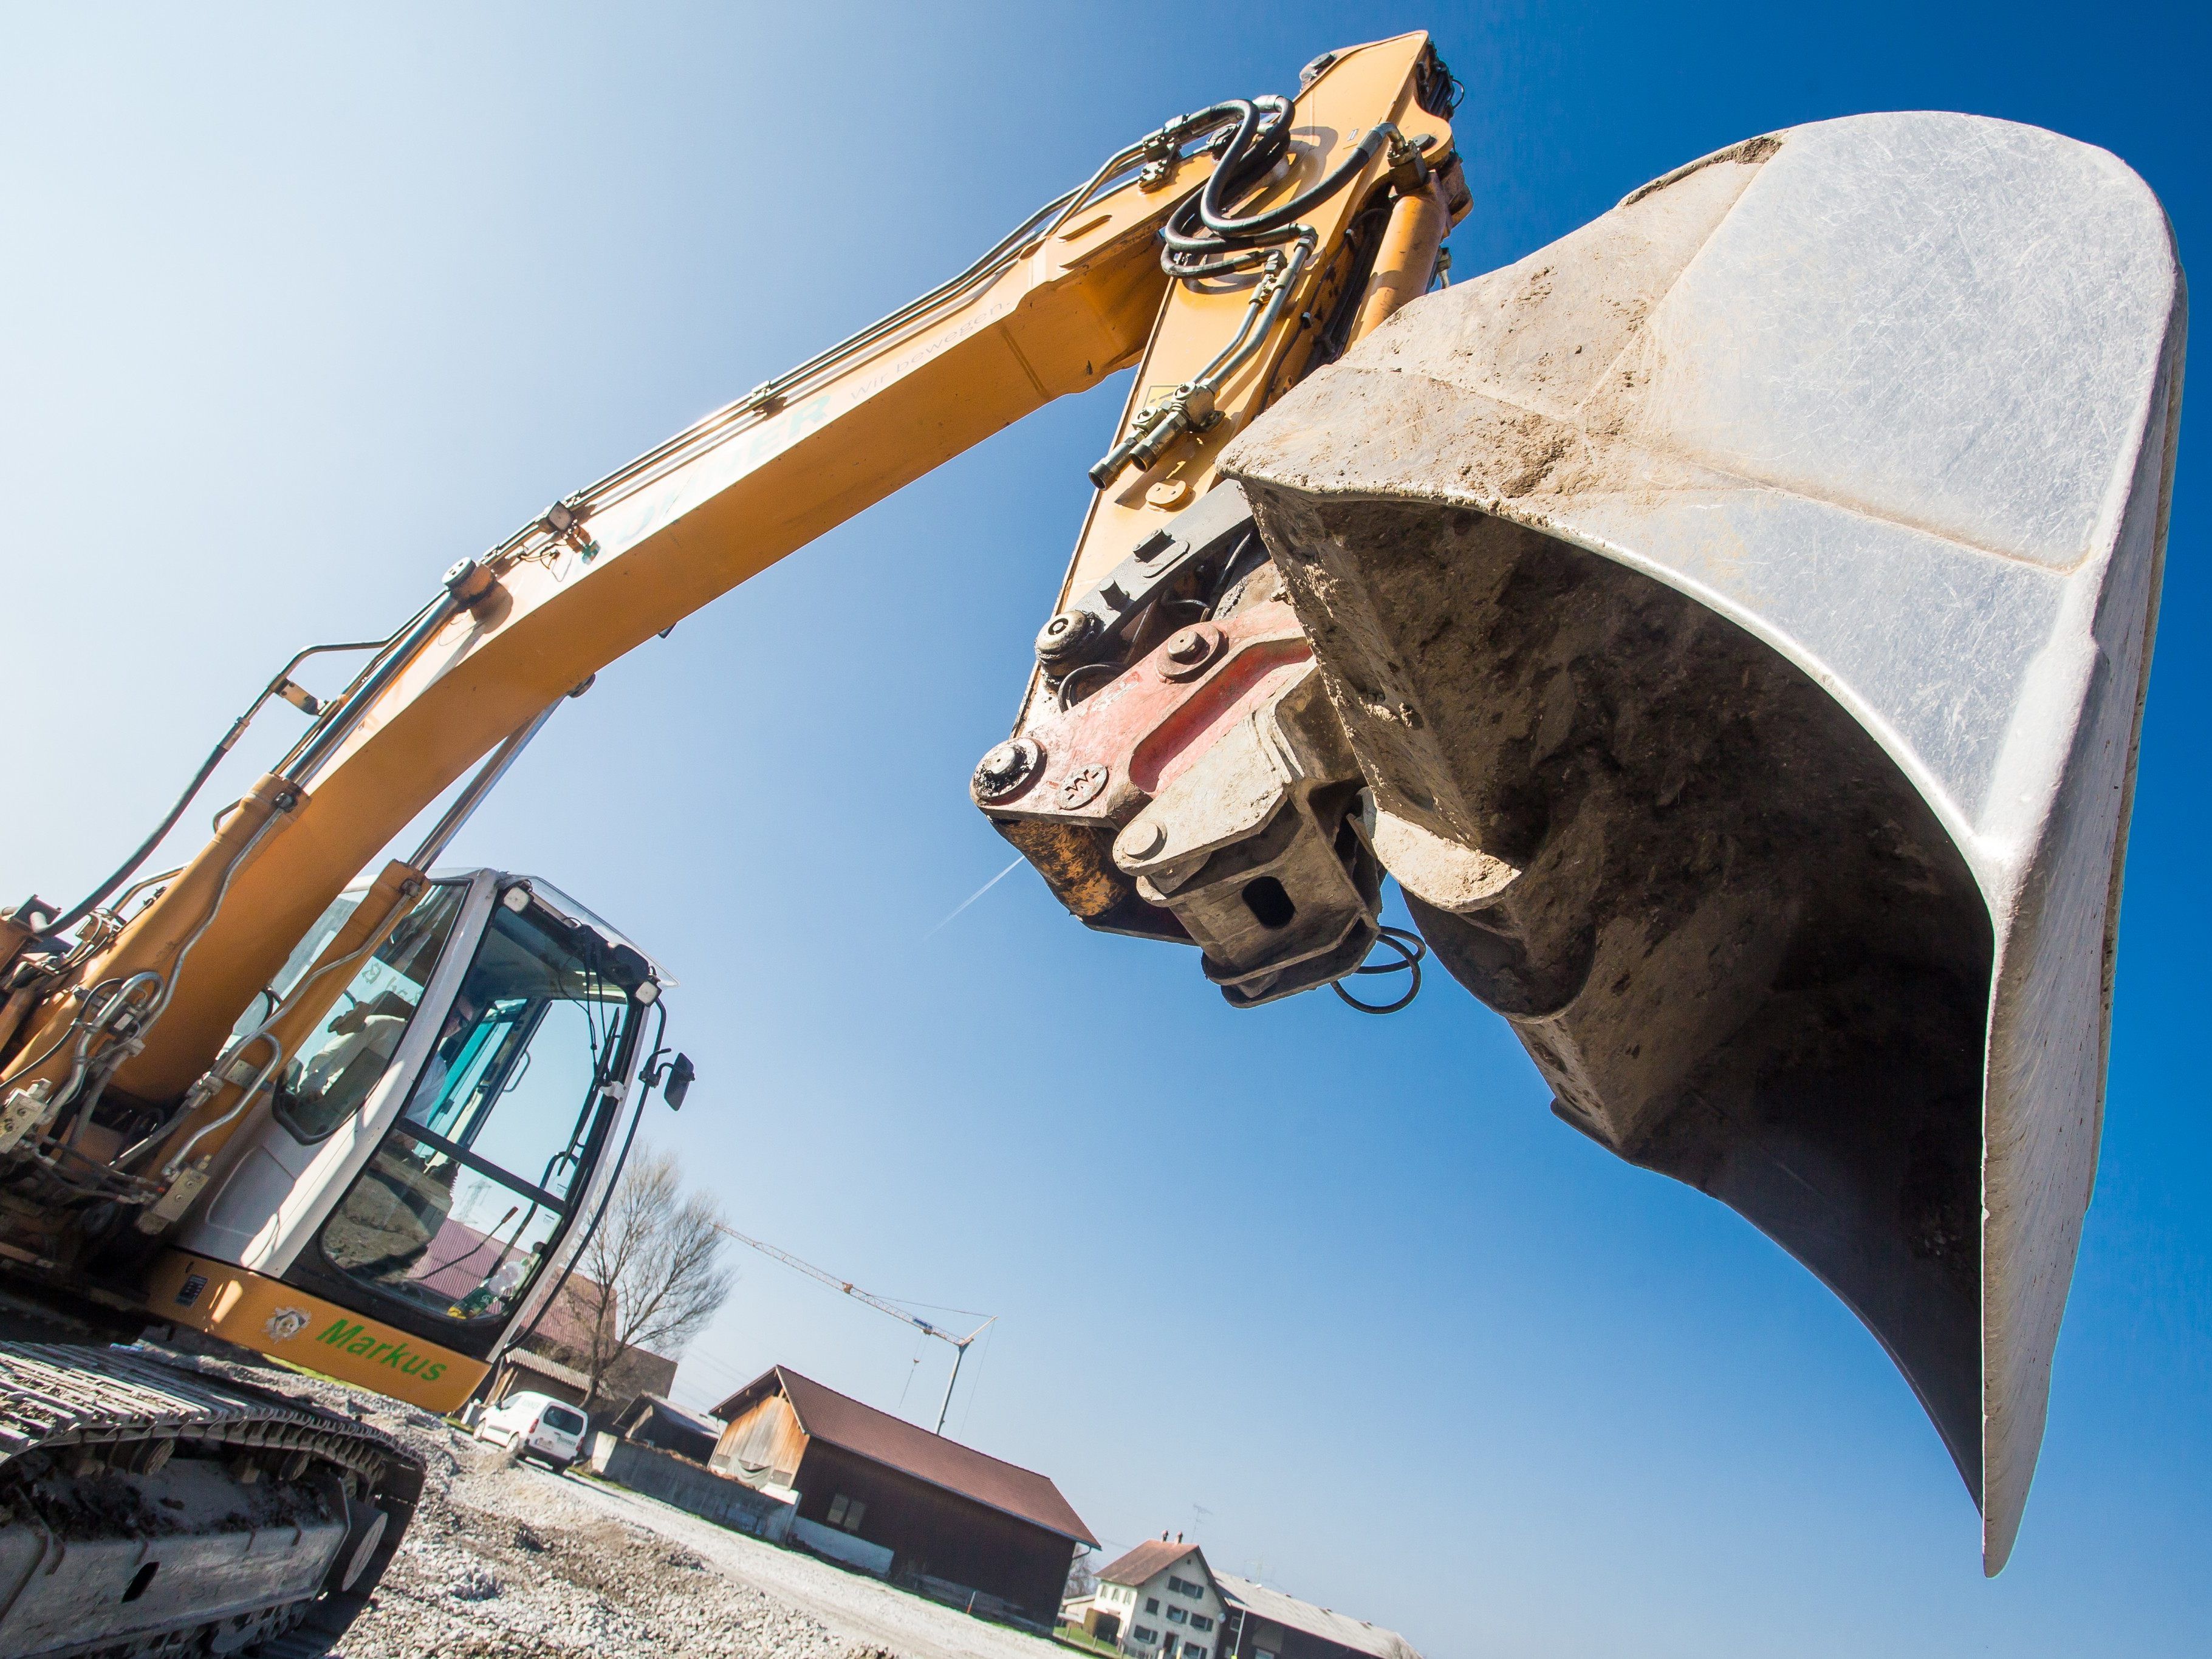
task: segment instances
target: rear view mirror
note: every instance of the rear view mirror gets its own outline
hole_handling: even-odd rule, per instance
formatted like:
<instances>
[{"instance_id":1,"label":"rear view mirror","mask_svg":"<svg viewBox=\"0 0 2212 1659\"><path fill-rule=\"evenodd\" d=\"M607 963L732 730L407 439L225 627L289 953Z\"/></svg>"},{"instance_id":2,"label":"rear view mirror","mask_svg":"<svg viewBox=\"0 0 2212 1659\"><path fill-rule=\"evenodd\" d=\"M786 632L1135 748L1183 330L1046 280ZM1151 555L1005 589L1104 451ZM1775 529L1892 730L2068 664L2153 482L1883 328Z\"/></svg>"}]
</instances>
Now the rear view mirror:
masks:
<instances>
[{"instance_id":1,"label":"rear view mirror","mask_svg":"<svg viewBox=\"0 0 2212 1659\"><path fill-rule=\"evenodd\" d=\"M689 1090L696 1075L695 1065L687 1055L679 1053L670 1064L662 1091L665 1100L671 1111L680 1110Z\"/></svg>"}]
</instances>

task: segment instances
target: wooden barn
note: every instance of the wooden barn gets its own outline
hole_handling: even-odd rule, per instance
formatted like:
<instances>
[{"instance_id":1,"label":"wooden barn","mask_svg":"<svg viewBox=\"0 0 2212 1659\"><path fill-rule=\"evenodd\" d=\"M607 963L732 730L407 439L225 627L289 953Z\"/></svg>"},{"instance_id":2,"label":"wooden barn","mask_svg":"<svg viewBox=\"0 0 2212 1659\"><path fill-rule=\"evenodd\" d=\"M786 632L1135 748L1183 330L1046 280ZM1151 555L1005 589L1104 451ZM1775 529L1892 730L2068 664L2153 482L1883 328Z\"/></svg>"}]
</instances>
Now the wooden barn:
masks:
<instances>
[{"instance_id":1,"label":"wooden barn","mask_svg":"<svg viewBox=\"0 0 2212 1659\"><path fill-rule=\"evenodd\" d=\"M791 1487L799 1494L792 1537L819 1552L949 1601L1048 1628L1054 1618L1075 1551L1097 1541L1050 1480L943 1437L778 1366L724 1401L714 1413L725 1425L709 1464L715 1471L754 1486Z\"/></svg>"}]
</instances>

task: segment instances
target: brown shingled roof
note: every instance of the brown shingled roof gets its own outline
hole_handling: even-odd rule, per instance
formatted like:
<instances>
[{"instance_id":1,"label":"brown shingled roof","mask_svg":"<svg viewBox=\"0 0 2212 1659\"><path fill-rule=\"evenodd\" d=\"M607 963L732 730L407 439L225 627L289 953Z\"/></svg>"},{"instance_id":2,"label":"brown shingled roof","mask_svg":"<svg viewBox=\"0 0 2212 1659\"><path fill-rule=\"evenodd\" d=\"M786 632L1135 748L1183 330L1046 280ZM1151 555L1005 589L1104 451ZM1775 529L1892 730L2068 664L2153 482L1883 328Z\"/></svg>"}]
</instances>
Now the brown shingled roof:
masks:
<instances>
[{"instance_id":1,"label":"brown shingled roof","mask_svg":"<svg viewBox=\"0 0 2212 1659\"><path fill-rule=\"evenodd\" d=\"M1149 1539L1098 1571L1096 1576L1099 1581L1134 1587L1145 1583L1162 1571L1199 1551L1196 1545Z\"/></svg>"},{"instance_id":2,"label":"brown shingled roof","mask_svg":"<svg viewBox=\"0 0 2212 1659\"><path fill-rule=\"evenodd\" d=\"M728 1422L771 1389L779 1389L788 1400L805 1433L1073 1540L1096 1547L1097 1540L1048 1478L972 1449L865 1404L779 1365L716 1407L713 1415Z\"/></svg>"}]
</instances>

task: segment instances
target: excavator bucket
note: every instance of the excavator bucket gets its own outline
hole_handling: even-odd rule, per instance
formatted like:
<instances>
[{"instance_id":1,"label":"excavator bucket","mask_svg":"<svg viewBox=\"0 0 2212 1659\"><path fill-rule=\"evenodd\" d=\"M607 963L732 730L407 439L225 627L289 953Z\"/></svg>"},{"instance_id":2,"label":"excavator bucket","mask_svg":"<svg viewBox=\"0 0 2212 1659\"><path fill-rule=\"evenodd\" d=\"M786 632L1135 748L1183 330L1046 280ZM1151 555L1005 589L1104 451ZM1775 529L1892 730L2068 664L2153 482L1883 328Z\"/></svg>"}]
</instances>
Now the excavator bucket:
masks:
<instances>
[{"instance_id":1,"label":"excavator bucket","mask_svg":"<svg viewBox=\"0 0 2212 1659\"><path fill-rule=\"evenodd\" d=\"M2096 1167L2121 869L2172 474L2186 301L2167 222L2148 188L2112 155L2036 129L1956 114L1843 118L1759 137L1676 170L1520 264L1419 301L1276 405L1229 450L1366 781L1365 835L1454 975L1513 1024L1570 1123L1626 1159L1687 1182L1741 1212L1831 1285L1874 1331L1914 1388L1982 1509L1987 1571L2011 1551L2043 1432L2053 1351Z\"/></svg>"}]
</instances>

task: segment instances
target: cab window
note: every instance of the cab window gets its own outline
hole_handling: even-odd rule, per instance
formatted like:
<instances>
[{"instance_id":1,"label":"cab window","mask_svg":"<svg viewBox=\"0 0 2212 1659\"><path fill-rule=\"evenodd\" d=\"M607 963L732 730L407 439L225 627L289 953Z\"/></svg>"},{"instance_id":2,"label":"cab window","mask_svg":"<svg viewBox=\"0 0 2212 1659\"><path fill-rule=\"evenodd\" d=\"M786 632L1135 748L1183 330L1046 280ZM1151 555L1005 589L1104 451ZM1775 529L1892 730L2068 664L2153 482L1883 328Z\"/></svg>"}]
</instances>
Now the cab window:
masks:
<instances>
[{"instance_id":1,"label":"cab window","mask_svg":"<svg viewBox=\"0 0 2212 1659\"><path fill-rule=\"evenodd\" d=\"M324 1139L358 1109L387 1068L410 1024L462 906L465 885L442 882L433 886L360 967L319 1024L301 1042L283 1070L272 1106L277 1121L301 1142ZM310 934L314 950L296 965L287 963L287 976L295 983L359 901L349 895Z\"/></svg>"},{"instance_id":2,"label":"cab window","mask_svg":"<svg viewBox=\"0 0 2212 1659\"><path fill-rule=\"evenodd\" d=\"M318 1235L324 1261L355 1281L422 1312L455 1322L502 1321L526 1294L568 1215L613 1103L635 1008L631 987L609 975L604 943L586 928L572 927L532 905L519 911L498 905L400 1117Z\"/></svg>"}]
</instances>

